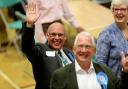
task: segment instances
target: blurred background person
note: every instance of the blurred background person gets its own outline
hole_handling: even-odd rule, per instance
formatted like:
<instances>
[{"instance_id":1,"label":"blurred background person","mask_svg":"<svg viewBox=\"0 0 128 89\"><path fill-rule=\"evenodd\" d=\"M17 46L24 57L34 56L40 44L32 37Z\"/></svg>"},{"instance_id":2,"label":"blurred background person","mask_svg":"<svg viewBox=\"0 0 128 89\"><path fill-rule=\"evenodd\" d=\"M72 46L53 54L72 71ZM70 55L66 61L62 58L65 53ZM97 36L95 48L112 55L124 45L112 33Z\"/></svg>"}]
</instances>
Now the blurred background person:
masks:
<instances>
[{"instance_id":1,"label":"blurred background person","mask_svg":"<svg viewBox=\"0 0 128 89\"><path fill-rule=\"evenodd\" d=\"M120 74L122 67L120 63L121 57L120 52L122 51L126 54L128 54L128 27L127 23L128 17L128 0L113 0L111 4L111 8L115 21L109 26L100 33L97 43L97 47L96 56L97 62L107 64L105 65L109 66L117 77L120 77Z\"/></svg>"},{"instance_id":2,"label":"blurred background person","mask_svg":"<svg viewBox=\"0 0 128 89\"><path fill-rule=\"evenodd\" d=\"M8 15L12 18L13 18L14 21L16 21L20 19L23 20L25 20L25 15L26 11L25 13L25 7L27 3L27 0L21 0L21 2L9 7L8 10ZM22 30L16 30L17 34L21 34L22 32ZM16 13L17 12L21 15L23 16L21 17L17 16Z\"/></svg>"},{"instance_id":3,"label":"blurred background person","mask_svg":"<svg viewBox=\"0 0 128 89\"><path fill-rule=\"evenodd\" d=\"M62 22L62 17L66 19L77 31L78 32L79 32L84 29L81 27L80 26L77 22L74 16L69 9L68 2L68 0L28 0L29 3L35 3L37 5L38 13L39 15L40 13L40 16L36 22L35 25L35 38L36 42L40 42L43 43L46 41L45 34L50 24L54 23L55 22Z\"/></svg>"}]
</instances>

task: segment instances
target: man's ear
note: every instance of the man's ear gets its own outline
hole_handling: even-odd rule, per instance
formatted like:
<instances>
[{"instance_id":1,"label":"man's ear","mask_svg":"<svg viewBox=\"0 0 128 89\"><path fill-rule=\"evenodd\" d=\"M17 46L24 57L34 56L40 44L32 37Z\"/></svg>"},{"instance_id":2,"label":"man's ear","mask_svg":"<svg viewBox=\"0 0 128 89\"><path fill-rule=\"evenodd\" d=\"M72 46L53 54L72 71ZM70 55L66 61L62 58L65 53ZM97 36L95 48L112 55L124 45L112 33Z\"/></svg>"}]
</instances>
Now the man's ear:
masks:
<instances>
[{"instance_id":1,"label":"man's ear","mask_svg":"<svg viewBox=\"0 0 128 89\"><path fill-rule=\"evenodd\" d=\"M72 50L74 54L76 54L75 51L76 49L73 45Z\"/></svg>"},{"instance_id":2,"label":"man's ear","mask_svg":"<svg viewBox=\"0 0 128 89\"><path fill-rule=\"evenodd\" d=\"M48 39L48 33L47 32L43 35L45 35L46 39Z\"/></svg>"},{"instance_id":3,"label":"man's ear","mask_svg":"<svg viewBox=\"0 0 128 89\"><path fill-rule=\"evenodd\" d=\"M67 36L65 36L64 38L65 42L67 40Z\"/></svg>"},{"instance_id":4,"label":"man's ear","mask_svg":"<svg viewBox=\"0 0 128 89\"><path fill-rule=\"evenodd\" d=\"M96 48L93 48L93 55L97 54L96 53Z\"/></svg>"}]
</instances>

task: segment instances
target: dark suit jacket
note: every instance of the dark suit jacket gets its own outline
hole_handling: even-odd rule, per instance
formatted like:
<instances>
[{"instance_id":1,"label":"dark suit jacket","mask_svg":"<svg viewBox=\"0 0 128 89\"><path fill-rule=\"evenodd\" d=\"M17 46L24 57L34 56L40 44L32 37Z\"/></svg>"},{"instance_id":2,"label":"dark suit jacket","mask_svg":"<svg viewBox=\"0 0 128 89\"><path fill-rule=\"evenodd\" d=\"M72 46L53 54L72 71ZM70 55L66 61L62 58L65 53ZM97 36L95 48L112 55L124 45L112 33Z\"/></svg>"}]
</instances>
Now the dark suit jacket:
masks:
<instances>
[{"instance_id":1,"label":"dark suit jacket","mask_svg":"<svg viewBox=\"0 0 128 89\"><path fill-rule=\"evenodd\" d=\"M72 64L68 65L63 68L61 68L55 71L53 74L51 81L50 87L52 87L49 89L78 89L77 79L76 76L75 67L75 63L73 62ZM112 69L110 69L104 65L99 64L95 63L93 63L96 73L97 73L101 71L105 73L106 73L106 74L108 77L108 88L106 89L128 89L128 74L125 73L123 71L121 77L122 79L122 81L117 79L113 74L111 70ZM86 82L85 83L86 85Z\"/></svg>"},{"instance_id":2,"label":"dark suit jacket","mask_svg":"<svg viewBox=\"0 0 128 89\"><path fill-rule=\"evenodd\" d=\"M58 56L58 55L53 56L55 57L51 57L46 55L46 51L50 51L52 50L47 43L45 44L35 44L33 37L34 39L34 29L32 28L27 28L24 26L23 25L24 29L23 27L22 43L22 50L25 54L30 62L31 62L32 66L35 79L36 83L36 89L49 89L49 85L51 76L54 71L59 68L62 67L62 64L59 57ZM63 50L67 56L68 56L71 61L74 61L74 56L71 51L67 50L69 49L64 48Z\"/></svg>"}]
</instances>

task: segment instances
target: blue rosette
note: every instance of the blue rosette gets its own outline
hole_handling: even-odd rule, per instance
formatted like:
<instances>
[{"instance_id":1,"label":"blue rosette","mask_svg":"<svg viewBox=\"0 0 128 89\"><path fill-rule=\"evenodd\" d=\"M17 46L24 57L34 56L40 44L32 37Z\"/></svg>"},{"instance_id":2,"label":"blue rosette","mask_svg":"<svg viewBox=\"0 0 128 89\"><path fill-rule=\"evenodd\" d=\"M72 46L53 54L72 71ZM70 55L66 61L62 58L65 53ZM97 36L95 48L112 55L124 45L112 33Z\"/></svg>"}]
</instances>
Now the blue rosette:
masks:
<instances>
[{"instance_id":1,"label":"blue rosette","mask_svg":"<svg viewBox=\"0 0 128 89\"><path fill-rule=\"evenodd\" d=\"M99 83L103 89L107 89L108 81L108 76L103 72L99 72L97 75L97 79Z\"/></svg>"}]
</instances>

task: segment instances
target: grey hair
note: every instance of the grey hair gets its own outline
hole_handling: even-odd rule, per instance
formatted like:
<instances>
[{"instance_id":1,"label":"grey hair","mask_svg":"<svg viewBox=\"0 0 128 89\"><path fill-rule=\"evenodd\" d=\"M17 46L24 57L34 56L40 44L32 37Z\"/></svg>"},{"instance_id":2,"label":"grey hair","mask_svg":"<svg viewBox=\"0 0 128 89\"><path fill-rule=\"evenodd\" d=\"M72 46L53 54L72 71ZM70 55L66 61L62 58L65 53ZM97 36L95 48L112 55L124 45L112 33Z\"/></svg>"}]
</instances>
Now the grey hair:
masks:
<instances>
[{"instance_id":1,"label":"grey hair","mask_svg":"<svg viewBox=\"0 0 128 89\"><path fill-rule=\"evenodd\" d=\"M127 6L128 6L128 0L112 0L111 5L111 11L113 9L114 5L118 5L123 4Z\"/></svg>"},{"instance_id":2,"label":"grey hair","mask_svg":"<svg viewBox=\"0 0 128 89\"><path fill-rule=\"evenodd\" d=\"M95 40L93 36L91 35L92 34L86 31L81 31L83 32L78 33L74 41L74 45L77 45L77 41L80 36L86 37L89 36L91 38L92 44L95 48L96 45Z\"/></svg>"}]
</instances>

